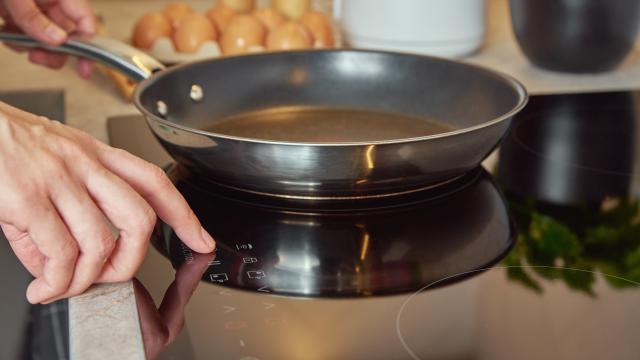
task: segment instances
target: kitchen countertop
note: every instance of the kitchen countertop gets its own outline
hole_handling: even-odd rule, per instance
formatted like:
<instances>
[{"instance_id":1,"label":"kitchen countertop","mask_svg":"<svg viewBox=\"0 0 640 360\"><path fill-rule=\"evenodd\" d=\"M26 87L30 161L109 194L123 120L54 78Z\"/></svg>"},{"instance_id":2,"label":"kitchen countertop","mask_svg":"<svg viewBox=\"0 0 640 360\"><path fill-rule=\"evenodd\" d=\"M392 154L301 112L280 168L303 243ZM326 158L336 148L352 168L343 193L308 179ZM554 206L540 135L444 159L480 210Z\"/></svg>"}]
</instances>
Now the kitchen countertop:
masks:
<instances>
[{"instance_id":1,"label":"kitchen countertop","mask_svg":"<svg viewBox=\"0 0 640 360\"><path fill-rule=\"evenodd\" d=\"M636 45L620 66L614 71L597 74L572 74L548 71L530 65L518 46L511 28L508 0L487 0L491 5L489 9L489 18L487 38L483 49L477 53L463 60L476 64L486 66L508 74L520 80L526 87L530 94L548 94L586 92L635 89L640 88L640 46Z\"/></svg>"},{"instance_id":2,"label":"kitchen countertop","mask_svg":"<svg viewBox=\"0 0 640 360\"><path fill-rule=\"evenodd\" d=\"M552 72L539 69L530 65L518 48L510 27L507 0L488 0L490 4L487 40L483 50L462 60L496 69L508 73L523 82L531 94L571 92L585 92L599 90L631 89L640 87L640 51L638 45L618 69L612 72L590 75L577 75ZM60 71L53 71L32 65L25 60L23 55L14 53L4 48L0 48L0 70L1 77L0 90L55 88L64 88L67 93L67 112L69 124L84 130L101 140L107 141L105 122L107 117L137 112L135 108L120 97L114 84L103 74L97 73L91 81L85 81L74 75L72 66L68 66ZM98 13L104 20L107 30L111 37L123 40L127 40L133 22L138 16L150 10L150 6L157 8L170 1L162 0L144 0L134 1L112 0L93 0L94 5ZM209 7L212 1L190 1L196 9L203 10Z\"/></svg>"},{"instance_id":3,"label":"kitchen countertop","mask_svg":"<svg viewBox=\"0 0 640 360\"><path fill-rule=\"evenodd\" d=\"M555 73L538 69L529 65L515 43L508 16L507 0L489 0L490 6L487 42L482 51L462 60L494 68L507 73L522 81L531 94L598 91L640 88L640 53L637 46L617 71L595 75L575 75ZM53 71L32 65L21 55L0 47L0 90L64 89L66 93L67 123L89 133L103 141L107 141L106 119L111 116L137 113L135 107L122 99L113 83L104 74L96 73L91 81L85 81L74 75L72 66L68 66L60 71ZM70 330L72 339L71 350L72 358L98 358L102 359L143 358L142 343L138 329L137 316L131 282L121 284L101 285L70 301ZM112 37L125 40L135 18L150 10L150 2L155 9L169 1L150 1L94 0L94 5L104 21L108 32ZM205 10L213 1L190 1L197 9Z\"/></svg>"}]
</instances>

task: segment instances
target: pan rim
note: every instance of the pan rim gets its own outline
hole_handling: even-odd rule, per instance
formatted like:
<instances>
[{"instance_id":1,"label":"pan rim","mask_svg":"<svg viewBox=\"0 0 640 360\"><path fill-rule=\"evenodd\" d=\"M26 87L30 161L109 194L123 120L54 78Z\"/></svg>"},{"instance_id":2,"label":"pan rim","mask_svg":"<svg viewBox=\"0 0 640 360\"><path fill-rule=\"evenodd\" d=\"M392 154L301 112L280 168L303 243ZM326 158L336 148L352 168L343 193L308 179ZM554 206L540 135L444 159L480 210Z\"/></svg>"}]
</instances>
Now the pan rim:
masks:
<instances>
[{"instance_id":1,"label":"pan rim","mask_svg":"<svg viewBox=\"0 0 640 360\"><path fill-rule=\"evenodd\" d=\"M452 137L481 130L501 123L510 119L527 105L529 99L529 95L524 85L514 77L503 72L475 64L435 56L389 51L361 49L314 49L316 50L280 51L282 52L238 55L222 58L200 60L177 65L168 69L157 72L140 82L136 87L133 94L133 102L137 109L147 118L166 126L187 132L211 138L238 141L268 145L327 147L339 147L385 145L398 145ZM155 83L157 79L171 73L180 71L184 68L204 63L223 61L229 61L239 57L261 57L280 56L288 54L304 54L307 53L365 53L374 54L397 55L408 57L429 58L435 60L451 63L473 68L492 76L505 83L518 93L518 103L507 112L482 123L476 125L442 133L408 138L400 138L384 140L370 141L340 142L301 142L272 140L228 135L202 130L179 124L163 118L148 110L140 101L141 94Z\"/></svg>"}]
</instances>

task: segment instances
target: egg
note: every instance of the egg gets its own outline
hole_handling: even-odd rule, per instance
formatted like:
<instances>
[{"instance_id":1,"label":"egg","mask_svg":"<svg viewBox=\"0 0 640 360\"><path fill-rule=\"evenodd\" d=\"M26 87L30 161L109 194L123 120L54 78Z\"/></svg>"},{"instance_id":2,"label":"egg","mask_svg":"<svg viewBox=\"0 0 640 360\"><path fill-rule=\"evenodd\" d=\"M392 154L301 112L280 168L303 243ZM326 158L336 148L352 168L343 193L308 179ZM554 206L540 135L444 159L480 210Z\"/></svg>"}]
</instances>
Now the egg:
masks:
<instances>
[{"instance_id":1,"label":"egg","mask_svg":"<svg viewBox=\"0 0 640 360\"><path fill-rule=\"evenodd\" d=\"M274 30L276 28L285 22L285 18L279 11L274 9L270 7L265 7L254 12L254 16L261 21L264 26L270 31Z\"/></svg>"},{"instance_id":2,"label":"egg","mask_svg":"<svg viewBox=\"0 0 640 360\"><path fill-rule=\"evenodd\" d=\"M132 39L134 46L144 49L148 49L152 48L157 39L163 37L171 38L172 28L170 22L162 13L148 13L140 18L135 25Z\"/></svg>"},{"instance_id":3,"label":"egg","mask_svg":"<svg viewBox=\"0 0 640 360\"><path fill-rule=\"evenodd\" d=\"M193 8L187 4L182 2L175 2L168 5L163 9L163 13L168 17L174 30L179 28L180 24L184 18L195 12Z\"/></svg>"},{"instance_id":4,"label":"egg","mask_svg":"<svg viewBox=\"0 0 640 360\"><path fill-rule=\"evenodd\" d=\"M269 34L267 41L267 49L272 51L283 50L308 49L312 47L313 41L311 34L303 25L297 22L290 21L283 24Z\"/></svg>"},{"instance_id":5,"label":"egg","mask_svg":"<svg viewBox=\"0 0 640 360\"><path fill-rule=\"evenodd\" d=\"M254 10L255 2L254 0L221 0L221 4L225 5L231 8L240 13L248 13Z\"/></svg>"},{"instance_id":6,"label":"egg","mask_svg":"<svg viewBox=\"0 0 640 360\"><path fill-rule=\"evenodd\" d=\"M296 20L300 18L307 12L310 10L311 6L310 0L273 0L273 3L276 9L283 13L286 17L292 20Z\"/></svg>"},{"instance_id":7,"label":"egg","mask_svg":"<svg viewBox=\"0 0 640 360\"><path fill-rule=\"evenodd\" d=\"M266 30L264 26L258 19L250 15L239 15L231 19L223 34L220 43L223 54L228 55L243 54L249 52L254 47L264 45Z\"/></svg>"},{"instance_id":8,"label":"egg","mask_svg":"<svg viewBox=\"0 0 640 360\"><path fill-rule=\"evenodd\" d=\"M312 11L303 15L300 21L311 33L316 44L322 47L330 48L334 46L334 36L331 24L328 18L323 13L316 11Z\"/></svg>"},{"instance_id":9,"label":"egg","mask_svg":"<svg viewBox=\"0 0 640 360\"><path fill-rule=\"evenodd\" d=\"M206 15L209 19L216 27L219 32L223 32L226 28L231 19L238 14L235 10L223 4L219 3L218 5L208 11Z\"/></svg>"},{"instance_id":10,"label":"egg","mask_svg":"<svg viewBox=\"0 0 640 360\"><path fill-rule=\"evenodd\" d=\"M175 47L178 52L187 53L193 53L197 52L201 45L207 41L215 41L217 37L217 32L213 24L208 19L206 16L195 13L184 18L179 28L173 33L173 42Z\"/></svg>"}]
</instances>

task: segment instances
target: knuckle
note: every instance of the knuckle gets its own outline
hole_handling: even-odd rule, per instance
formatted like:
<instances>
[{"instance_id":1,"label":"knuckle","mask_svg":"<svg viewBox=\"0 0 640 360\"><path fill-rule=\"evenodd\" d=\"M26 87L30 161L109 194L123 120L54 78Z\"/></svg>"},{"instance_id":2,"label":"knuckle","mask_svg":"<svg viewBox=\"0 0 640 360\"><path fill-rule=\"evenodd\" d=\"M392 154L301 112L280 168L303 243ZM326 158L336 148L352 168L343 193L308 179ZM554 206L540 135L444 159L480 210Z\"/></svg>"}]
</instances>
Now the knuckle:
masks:
<instances>
[{"instance_id":1,"label":"knuckle","mask_svg":"<svg viewBox=\"0 0 640 360\"><path fill-rule=\"evenodd\" d=\"M137 244L139 244L149 239L157 221L157 216L154 211L149 205L145 205L143 209L131 217L126 227L126 231L131 240Z\"/></svg>"},{"instance_id":2,"label":"knuckle","mask_svg":"<svg viewBox=\"0 0 640 360\"><path fill-rule=\"evenodd\" d=\"M78 247L76 243L70 240L59 243L54 254L56 255L62 260L71 262L76 260L78 255Z\"/></svg>"},{"instance_id":3,"label":"knuckle","mask_svg":"<svg viewBox=\"0 0 640 360\"><path fill-rule=\"evenodd\" d=\"M60 136L57 141L56 145L56 149L58 153L72 159L84 158L86 155L85 149L78 142L66 137Z\"/></svg>"},{"instance_id":4,"label":"knuckle","mask_svg":"<svg viewBox=\"0 0 640 360\"><path fill-rule=\"evenodd\" d=\"M153 184L155 188L162 191L163 190L172 188L173 186L171 182L164 171L159 167L153 164L148 164L148 169L145 169L148 173Z\"/></svg>"},{"instance_id":5,"label":"knuckle","mask_svg":"<svg viewBox=\"0 0 640 360\"><path fill-rule=\"evenodd\" d=\"M92 255L92 257L99 261L103 261L109 258L115 246L115 241L112 235L109 230L109 234L102 234L98 239L95 244L91 244L91 246L88 252Z\"/></svg>"},{"instance_id":6,"label":"knuckle","mask_svg":"<svg viewBox=\"0 0 640 360\"><path fill-rule=\"evenodd\" d=\"M66 128L64 129L70 133L74 138L76 140L85 145L88 145L94 147L98 144L103 144L99 140L95 138L83 131L76 128L70 127L60 123L60 126Z\"/></svg>"},{"instance_id":7,"label":"knuckle","mask_svg":"<svg viewBox=\"0 0 640 360\"><path fill-rule=\"evenodd\" d=\"M14 17L14 21L19 25L33 27L41 24L40 20L43 15L40 10L40 9L35 6L29 6L24 9L21 13ZM35 29L30 29L33 30Z\"/></svg>"},{"instance_id":8,"label":"knuckle","mask_svg":"<svg viewBox=\"0 0 640 360\"><path fill-rule=\"evenodd\" d=\"M39 123L35 123L31 125L29 129L31 133L36 139L40 139L44 138L47 134L47 130L45 125L48 120L46 117L37 117L36 120L40 121Z\"/></svg>"},{"instance_id":9,"label":"knuckle","mask_svg":"<svg viewBox=\"0 0 640 360\"><path fill-rule=\"evenodd\" d=\"M152 231L155 226L157 220L157 216L153 209L149 205L145 205L144 209L140 213L139 218L136 222L136 232L135 237L141 240L146 240L150 235Z\"/></svg>"},{"instance_id":10,"label":"knuckle","mask_svg":"<svg viewBox=\"0 0 640 360\"><path fill-rule=\"evenodd\" d=\"M46 125L50 124L52 120L46 116L40 115L34 115L38 121L39 120L42 124L46 124Z\"/></svg>"}]
</instances>

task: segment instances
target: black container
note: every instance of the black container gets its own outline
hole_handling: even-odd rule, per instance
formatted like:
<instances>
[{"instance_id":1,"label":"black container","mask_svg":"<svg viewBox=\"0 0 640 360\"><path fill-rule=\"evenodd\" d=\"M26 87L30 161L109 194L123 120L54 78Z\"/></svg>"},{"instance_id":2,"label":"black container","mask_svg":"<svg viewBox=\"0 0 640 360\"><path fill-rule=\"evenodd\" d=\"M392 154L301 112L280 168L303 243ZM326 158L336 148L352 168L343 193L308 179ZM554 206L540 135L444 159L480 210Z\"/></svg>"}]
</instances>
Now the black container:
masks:
<instances>
[{"instance_id":1,"label":"black container","mask_svg":"<svg viewBox=\"0 0 640 360\"><path fill-rule=\"evenodd\" d=\"M513 28L520 47L529 60L536 65L550 70L579 73L607 71L613 69L623 60L633 47L640 22L640 0L510 0Z\"/></svg>"},{"instance_id":2,"label":"black container","mask_svg":"<svg viewBox=\"0 0 640 360\"><path fill-rule=\"evenodd\" d=\"M536 201L560 205L598 205L608 198L627 198L630 194L634 178L636 119L640 98L637 94L625 92L576 94L533 96L525 109L514 118L513 126L501 146L498 174L499 181L507 193Z\"/></svg>"}]
</instances>

